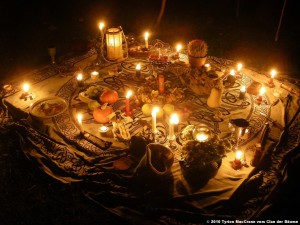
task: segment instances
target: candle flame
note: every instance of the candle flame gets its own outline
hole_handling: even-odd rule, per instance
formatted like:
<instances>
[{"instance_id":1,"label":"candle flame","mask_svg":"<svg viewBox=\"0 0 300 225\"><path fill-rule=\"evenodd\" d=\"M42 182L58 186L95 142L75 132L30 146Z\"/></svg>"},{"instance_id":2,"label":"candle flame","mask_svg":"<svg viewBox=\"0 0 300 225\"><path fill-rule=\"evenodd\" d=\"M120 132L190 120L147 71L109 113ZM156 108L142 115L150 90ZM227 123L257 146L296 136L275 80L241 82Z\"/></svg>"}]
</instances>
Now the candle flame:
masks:
<instances>
[{"instance_id":1,"label":"candle flame","mask_svg":"<svg viewBox=\"0 0 300 225\"><path fill-rule=\"evenodd\" d=\"M136 70L140 70L141 69L141 65L139 64L136 65Z\"/></svg>"},{"instance_id":2,"label":"candle flame","mask_svg":"<svg viewBox=\"0 0 300 225\"><path fill-rule=\"evenodd\" d=\"M149 34L148 32L145 32L145 40L148 40Z\"/></svg>"},{"instance_id":3,"label":"candle flame","mask_svg":"<svg viewBox=\"0 0 300 225\"><path fill-rule=\"evenodd\" d=\"M130 89L127 93L126 98L130 98L132 94L132 91Z\"/></svg>"},{"instance_id":4,"label":"candle flame","mask_svg":"<svg viewBox=\"0 0 300 225\"><path fill-rule=\"evenodd\" d=\"M170 119L170 123L174 124L178 124L179 123L179 119L177 114L176 113L172 113L174 114L171 114Z\"/></svg>"},{"instance_id":5,"label":"candle flame","mask_svg":"<svg viewBox=\"0 0 300 225\"><path fill-rule=\"evenodd\" d=\"M182 48L182 45L180 44L179 43L176 47L176 51L179 53Z\"/></svg>"},{"instance_id":6,"label":"candle flame","mask_svg":"<svg viewBox=\"0 0 300 225\"><path fill-rule=\"evenodd\" d=\"M77 76L77 80L80 81L83 79L83 76L80 72Z\"/></svg>"},{"instance_id":7,"label":"candle flame","mask_svg":"<svg viewBox=\"0 0 300 225\"><path fill-rule=\"evenodd\" d=\"M244 66L240 63L238 63L237 65L237 69L239 72L242 68Z\"/></svg>"},{"instance_id":8,"label":"candle flame","mask_svg":"<svg viewBox=\"0 0 300 225\"><path fill-rule=\"evenodd\" d=\"M28 92L29 90L29 84L27 83L26 82L23 86L23 88L24 92Z\"/></svg>"},{"instance_id":9,"label":"candle flame","mask_svg":"<svg viewBox=\"0 0 300 225\"><path fill-rule=\"evenodd\" d=\"M77 119L79 124L82 124L82 120L83 118L82 114L78 113L77 115Z\"/></svg>"},{"instance_id":10,"label":"candle flame","mask_svg":"<svg viewBox=\"0 0 300 225\"><path fill-rule=\"evenodd\" d=\"M243 156L243 152L239 150L239 151L236 152L236 157L234 157L238 160L241 160L242 156Z\"/></svg>"},{"instance_id":11,"label":"candle flame","mask_svg":"<svg viewBox=\"0 0 300 225\"><path fill-rule=\"evenodd\" d=\"M265 88L263 86L260 90L259 94L262 95L265 93Z\"/></svg>"},{"instance_id":12,"label":"candle flame","mask_svg":"<svg viewBox=\"0 0 300 225\"><path fill-rule=\"evenodd\" d=\"M208 135L207 134L199 133L196 135L196 139L200 142L203 142L207 140L208 139Z\"/></svg>"},{"instance_id":13,"label":"candle flame","mask_svg":"<svg viewBox=\"0 0 300 225\"><path fill-rule=\"evenodd\" d=\"M104 132L108 131L108 127L104 125L103 125L99 128L100 132Z\"/></svg>"},{"instance_id":14,"label":"candle flame","mask_svg":"<svg viewBox=\"0 0 300 225\"><path fill-rule=\"evenodd\" d=\"M245 92L246 91L246 87L244 86L242 86L240 90L241 92Z\"/></svg>"},{"instance_id":15,"label":"candle flame","mask_svg":"<svg viewBox=\"0 0 300 225\"><path fill-rule=\"evenodd\" d=\"M104 23L102 22L100 22L99 27L100 30L102 30L104 26Z\"/></svg>"},{"instance_id":16,"label":"candle flame","mask_svg":"<svg viewBox=\"0 0 300 225\"><path fill-rule=\"evenodd\" d=\"M96 71L92 71L94 72L91 72L91 74L96 76L96 75L100 74Z\"/></svg>"},{"instance_id":17,"label":"candle flame","mask_svg":"<svg viewBox=\"0 0 300 225\"><path fill-rule=\"evenodd\" d=\"M272 70L271 71L271 78L274 78L277 73L278 72L274 69Z\"/></svg>"},{"instance_id":18,"label":"candle flame","mask_svg":"<svg viewBox=\"0 0 300 225\"><path fill-rule=\"evenodd\" d=\"M230 75L235 76L235 70L233 69L231 70L230 71Z\"/></svg>"},{"instance_id":19,"label":"candle flame","mask_svg":"<svg viewBox=\"0 0 300 225\"><path fill-rule=\"evenodd\" d=\"M157 107L153 107L152 112L152 116L156 116L156 115L159 110L159 108Z\"/></svg>"}]
</instances>

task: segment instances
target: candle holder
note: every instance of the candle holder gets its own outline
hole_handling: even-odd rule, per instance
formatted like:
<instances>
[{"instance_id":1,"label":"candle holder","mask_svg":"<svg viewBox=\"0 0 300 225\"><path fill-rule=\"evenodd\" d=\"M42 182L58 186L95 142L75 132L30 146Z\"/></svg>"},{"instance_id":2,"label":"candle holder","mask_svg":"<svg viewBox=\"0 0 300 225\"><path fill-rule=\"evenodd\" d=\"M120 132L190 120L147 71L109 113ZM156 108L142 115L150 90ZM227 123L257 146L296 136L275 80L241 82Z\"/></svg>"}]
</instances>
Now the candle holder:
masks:
<instances>
[{"instance_id":1,"label":"candle holder","mask_svg":"<svg viewBox=\"0 0 300 225\"><path fill-rule=\"evenodd\" d=\"M211 138L212 137L210 128L205 124L200 124L196 126L195 126L192 134L193 134L194 141L195 140L201 142L206 142L210 140Z\"/></svg>"},{"instance_id":2,"label":"candle holder","mask_svg":"<svg viewBox=\"0 0 300 225\"><path fill-rule=\"evenodd\" d=\"M119 28L109 28L101 32L101 36L98 40L102 42L98 48L98 53L97 51L98 56L97 59L98 63L100 63L104 62L109 63L120 62L128 58L128 49L127 40L124 34L123 30L121 26L117 27Z\"/></svg>"},{"instance_id":3,"label":"candle holder","mask_svg":"<svg viewBox=\"0 0 300 225\"><path fill-rule=\"evenodd\" d=\"M177 150L178 146L177 148L176 139L175 138L171 139L169 137L169 142L167 146L169 148L174 151L175 150Z\"/></svg>"}]
</instances>

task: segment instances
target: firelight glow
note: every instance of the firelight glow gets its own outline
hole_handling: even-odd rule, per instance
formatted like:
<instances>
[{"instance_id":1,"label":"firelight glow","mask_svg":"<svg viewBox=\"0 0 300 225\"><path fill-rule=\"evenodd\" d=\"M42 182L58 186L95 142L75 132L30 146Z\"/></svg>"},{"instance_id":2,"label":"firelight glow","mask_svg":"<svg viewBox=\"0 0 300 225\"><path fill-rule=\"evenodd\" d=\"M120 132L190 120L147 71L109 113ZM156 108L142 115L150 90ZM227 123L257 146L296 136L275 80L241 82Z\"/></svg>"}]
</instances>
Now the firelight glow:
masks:
<instances>
[{"instance_id":1,"label":"firelight glow","mask_svg":"<svg viewBox=\"0 0 300 225\"><path fill-rule=\"evenodd\" d=\"M182 45L180 44L179 43L176 47L176 51L179 53L182 48Z\"/></svg>"},{"instance_id":2,"label":"firelight glow","mask_svg":"<svg viewBox=\"0 0 300 225\"><path fill-rule=\"evenodd\" d=\"M233 69L231 70L230 71L230 75L235 76L235 70Z\"/></svg>"},{"instance_id":3,"label":"firelight glow","mask_svg":"<svg viewBox=\"0 0 300 225\"><path fill-rule=\"evenodd\" d=\"M242 68L244 66L240 63L238 63L237 65L237 69L239 72Z\"/></svg>"},{"instance_id":4,"label":"firelight glow","mask_svg":"<svg viewBox=\"0 0 300 225\"><path fill-rule=\"evenodd\" d=\"M236 160L241 160L243 155L243 152L239 150L239 151L236 152L236 157L235 155Z\"/></svg>"},{"instance_id":5,"label":"firelight glow","mask_svg":"<svg viewBox=\"0 0 300 225\"><path fill-rule=\"evenodd\" d=\"M170 121L170 123L174 124L178 124L179 122L179 118L177 114L176 113L172 113L174 114L171 114Z\"/></svg>"},{"instance_id":6,"label":"firelight glow","mask_svg":"<svg viewBox=\"0 0 300 225\"><path fill-rule=\"evenodd\" d=\"M259 90L259 95L262 96L265 92L266 91L264 87L261 87L260 92Z\"/></svg>"},{"instance_id":7,"label":"firelight glow","mask_svg":"<svg viewBox=\"0 0 300 225\"><path fill-rule=\"evenodd\" d=\"M126 98L129 99L131 97L132 93L132 91L130 89L127 93Z\"/></svg>"},{"instance_id":8,"label":"firelight glow","mask_svg":"<svg viewBox=\"0 0 300 225\"><path fill-rule=\"evenodd\" d=\"M245 92L246 91L246 87L244 86L242 86L240 90L241 92Z\"/></svg>"},{"instance_id":9,"label":"firelight glow","mask_svg":"<svg viewBox=\"0 0 300 225\"><path fill-rule=\"evenodd\" d=\"M28 92L29 90L29 84L27 83L26 82L23 86L23 88L24 92Z\"/></svg>"},{"instance_id":10,"label":"firelight glow","mask_svg":"<svg viewBox=\"0 0 300 225\"><path fill-rule=\"evenodd\" d=\"M101 29L101 32L104 27L104 23L102 22L100 22L99 27L100 31Z\"/></svg>"},{"instance_id":11,"label":"firelight glow","mask_svg":"<svg viewBox=\"0 0 300 225\"><path fill-rule=\"evenodd\" d=\"M77 76L77 80L80 81L84 78L83 77L82 73L79 73Z\"/></svg>"},{"instance_id":12,"label":"firelight glow","mask_svg":"<svg viewBox=\"0 0 300 225\"><path fill-rule=\"evenodd\" d=\"M277 73L278 72L274 69L272 70L271 71L271 78L274 78Z\"/></svg>"},{"instance_id":13,"label":"firelight glow","mask_svg":"<svg viewBox=\"0 0 300 225\"><path fill-rule=\"evenodd\" d=\"M136 70L140 70L141 69L141 65L139 64L136 65Z\"/></svg>"},{"instance_id":14,"label":"firelight glow","mask_svg":"<svg viewBox=\"0 0 300 225\"><path fill-rule=\"evenodd\" d=\"M77 115L77 119L79 124L82 125L82 121L83 117L82 114L78 113Z\"/></svg>"}]
</instances>

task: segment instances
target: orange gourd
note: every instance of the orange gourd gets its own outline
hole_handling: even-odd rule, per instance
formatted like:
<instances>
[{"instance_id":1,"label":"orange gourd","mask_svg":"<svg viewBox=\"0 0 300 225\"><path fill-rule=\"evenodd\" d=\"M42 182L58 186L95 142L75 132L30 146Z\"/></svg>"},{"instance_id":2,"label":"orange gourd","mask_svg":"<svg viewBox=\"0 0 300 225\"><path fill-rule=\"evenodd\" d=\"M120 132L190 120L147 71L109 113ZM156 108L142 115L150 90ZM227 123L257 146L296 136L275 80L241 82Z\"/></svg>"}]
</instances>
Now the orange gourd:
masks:
<instances>
[{"instance_id":1,"label":"orange gourd","mask_svg":"<svg viewBox=\"0 0 300 225\"><path fill-rule=\"evenodd\" d=\"M119 98L117 91L110 89L105 89L100 96L100 98L99 98L102 103L114 104Z\"/></svg>"},{"instance_id":2,"label":"orange gourd","mask_svg":"<svg viewBox=\"0 0 300 225\"><path fill-rule=\"evenodd\" d=\"M112 107L108 106L104 107L99 107L95 109L94 108L93 115L94 118L97 122L102 123L108 123L110 120L107 116L112 113L113 113L113 111Z\"/></svg>"}]
</instances>

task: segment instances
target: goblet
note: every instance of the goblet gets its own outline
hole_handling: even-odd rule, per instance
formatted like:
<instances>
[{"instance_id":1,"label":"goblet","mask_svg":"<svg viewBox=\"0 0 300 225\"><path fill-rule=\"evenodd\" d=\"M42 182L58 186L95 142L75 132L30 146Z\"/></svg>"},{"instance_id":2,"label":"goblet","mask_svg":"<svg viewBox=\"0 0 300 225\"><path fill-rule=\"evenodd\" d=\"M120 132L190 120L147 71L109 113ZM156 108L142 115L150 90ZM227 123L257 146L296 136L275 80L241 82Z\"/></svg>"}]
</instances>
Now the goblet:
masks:
<instances>
[{"instance_id":1,"label":"goblet","mask_svg":"<svg viewBox=\"0 0 300 225\"><path fill-rule=\"evenodd\" d=\"M48 48L48 52L51 59L51 63L54 64L56 63L55 59L56 51L56 47L54 46L49 46Z\"/></svg>"}]
</instances>

